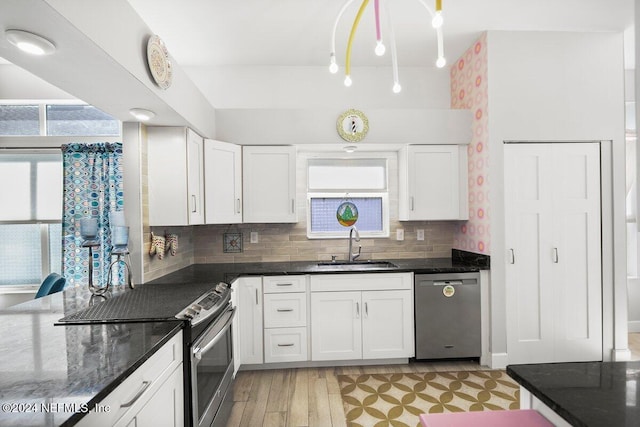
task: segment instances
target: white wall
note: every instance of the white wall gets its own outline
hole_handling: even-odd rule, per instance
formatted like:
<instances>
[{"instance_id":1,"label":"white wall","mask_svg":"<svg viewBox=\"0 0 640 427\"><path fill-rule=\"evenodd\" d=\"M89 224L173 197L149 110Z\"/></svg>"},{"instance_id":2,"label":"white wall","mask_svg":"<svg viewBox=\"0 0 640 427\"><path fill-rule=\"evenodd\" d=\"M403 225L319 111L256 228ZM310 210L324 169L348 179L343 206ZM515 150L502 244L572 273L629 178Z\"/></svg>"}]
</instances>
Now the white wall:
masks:
<instances>
[{"instance_id":1,"label":"white wall","mask_svg":"<svg viewBox=\"0 0 640 427\"><path fill-rule=\"evenodd\" d=\"M2 64L0 67L0 100L40 100L44 99L51 100L76 99L66 92L40 78L21 68L12 64Z\"/></svg>"},{"instance_id":2,"label":"white wall","mask_svg":"<svg viewBox=\"0 0 640 427\"><path fill-rule=\"evenodd\" d=\"M415 143L450 143L467 144L471 139L470 115L468 111L450 110L449 70L429 67L403 67L399 72L403 89L398 95L392 92L392 72L390 67L353 67L352 74L354 82L352 87L347 88L342 84L343 74L330 74L327 67L271 66L238 66L210 68L191 67L186 70L209 101L216 106L216 139L242 144L272 144L343 143L336 131L336 118L349 107L361 110L368 116L370 129L364 143L398 144Z\"/></svg>"},{"instance_id":3,"label":"white wall","mask_svg":"<svg viewBox=\"0 0 640 427\"><path fill-rule=\"evenodd\" d=\"M216 110L217 139L229 142L246 145L274 145L335 144L337 148L346 145L353 145L343 140L338 134L336 124L339 115L347 109L234 109ZM356 146L364 143L385 144L468 144L471 139L471 112L467 110L421 109L372 109L361 107L368 119L369 130L364 140Z\"/></svg>"},{"instance_id":4,"label":"white wall","mask_svg":"<svg viewBox=\"0 0 640 427\"><path fill-rule=\"evenodd\" d=\"M603 322L604 358L623 357L627 348L627 323L625 209L624 86L623 40L620 33L488 32L489 128L492 176L491 219L492 234L491 351L495 354L506 354L505 273L506 253L504 235L503 140L541 141L612 140L612 186L602 188L604 210L609 199L612 208L610 224L603 224L603 263ZM612 234L605 231L612 228Z\"/></svg>"},{"instance_id":5,"label":"white wall","mask_svg":"<svg viewBox=\"0 0 640 427\"><path fill-rule=\"evenodd\" d=\"M330 74L327 67L272 66L230 66L217 68L185 67L186 71L212 105L220 109L244 108L253 109L262 109L331 108L339 110L351 108L367 109L450 109L450 89L448 68L440 69L428 67L400 67L399 74L403 90L398 95L392 92L392 72L390 67L352 67L353 86L346 88L343 84L344 74Z\"/></svg>"}]
</instances>

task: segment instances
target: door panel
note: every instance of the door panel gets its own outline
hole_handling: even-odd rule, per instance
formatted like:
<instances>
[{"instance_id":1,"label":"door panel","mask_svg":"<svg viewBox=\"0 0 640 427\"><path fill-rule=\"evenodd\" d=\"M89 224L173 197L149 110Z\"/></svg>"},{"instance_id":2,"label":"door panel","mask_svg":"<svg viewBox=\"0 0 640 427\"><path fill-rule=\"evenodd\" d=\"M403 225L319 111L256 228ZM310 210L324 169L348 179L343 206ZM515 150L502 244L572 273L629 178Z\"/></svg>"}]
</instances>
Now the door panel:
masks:
<instances>
[{"instance_id":1,"label":"door panel","mask_svg":"<svg viewBox=\"0 0 640 427\"><path fill-rule=\"evenodd\" d=\"M361 292L318 292L311 294L311 314L312 360L341 360L362 359L362 351L361 312L362 314Z\"/></svg>"},{"instance_id":2,"label":"door panel","mask_svg":"<svg viewBox=\"0 0 640 427\"><path fill-rule=\"evenodd\" d=\"M553 350L553 323L549 287L550 271L542 266L549 262L549 251L552 227L550 210L551 198L547 189L550 184L551 153L550 148L538 145L505 145L505 232L508 263L506 267L507 329L509 363L523 363L527 360L535 360L541 362L551 361Z\"/></svg>"},{"instance_id":3,"label":"door panel","mask_svg":"<svg viewBox=\"0 0 640 427\"><path fill-rule=\"evenodd\" d=\"M363 349L363 359L371 359L412 357L414 352L414 343L412 330L413 316L412 294L410 290L402 290L400 291L370 291L362 293L363 311L362 331Z\"/></svg>"},{"instance_id":4,"label":"door panel","mask_svg":"<svg viewBox=\"0 0 640 427\"><path fill-rule=\"evenodd\" d=\"M601 265L600 166L599 145L591 143L575 143L573 144L554 144L553 149L554 168L557 183L555 187L553 204L554 214L554 247L558 247L558 257L553 259L554 275L554 287L559 290L555 310L558 315L555 332L556 338L555 361L589 361L602 359L602 304Z\"/></svg>"},{"instance_id":5,"label":"door panel","mask_svg":"<svg viewBox=\"0 0 640 427\"><path fill-rule=\"evenodd\" d=\"M505 144L505 233L507 253L506 279L507 317L508 321L507 332L509 363L533 363L602 360L602 350L600 184L599 143L549 143L545 144Z\"/></svg>"}]
</instances>

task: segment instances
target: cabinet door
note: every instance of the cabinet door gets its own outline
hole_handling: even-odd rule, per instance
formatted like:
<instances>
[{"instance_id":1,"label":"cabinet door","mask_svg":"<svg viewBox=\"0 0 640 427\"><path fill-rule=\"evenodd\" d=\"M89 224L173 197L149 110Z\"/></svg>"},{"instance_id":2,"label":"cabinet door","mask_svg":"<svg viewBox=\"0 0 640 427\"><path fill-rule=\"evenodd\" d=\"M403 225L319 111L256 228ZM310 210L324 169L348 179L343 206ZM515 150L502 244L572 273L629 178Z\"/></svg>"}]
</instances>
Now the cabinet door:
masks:
<instances>
[{"instance_id":1,"label":"cabinet door","mask_svg":"<svg viewBox=\"0 0 640 427\"><path fill-rule=\"evenodd\" d=\"M187 185L188 193L189 221L189 225L204 224L204 173L203 168L204 164L203 155L203 138L190 129L187 129Z\"/></svg>"},{"instance_id":2,"label":"cabinet door","mask_svg":"<svg viewBox=\"0 0 640 427\"><path fill-rule=\"evenodd\" d=\"M162 386L140 410L135 416L135 423L126 425L143 426L174 427L179 427L184 425L184 407L183 384L183 368L182 363L165 382Z\"/></svg>"},{"instance_id":3,"label":"cabinet door","mask_svg":"<svg viewBox=\"0 0 640 427\"><path fill-rule=\"evenodd\" d=\"M188 211L187 166L185 132L185 128L179 127L147 127L148 149L148 186L149 208L149 222L151 226L188 225L189 221Z\"/></svg>"},{"instance_id":4,"label":"cabinet door","mask_svg":"<svg viewBox=\"0 0 640 427\"><path fill-rule=\"evenodd\" d=\"M311 333L312 361L333 360L349 360L362 358L362 341L361 318L362 313L361 292L317 292L311 294Z\"/></svg>"},{"instance_id":5,"label":"cabinet door","mask_svg":"<svg viewBox=\"0 0 640 427\"><path fill-rule=\"evenodd\" d=\"M244 199L243 212L243 222L248 223L290 223L297 222L296 195L296 151L294 146L243 146L243 195Z\"/></svg>"},{"instance_id":6,"label":"cabinet door","mask_svg":"<svg viewBox=\"0 0 640 427\"><path fill-rule=\"evenodd\" d=\"M505 146L505 239L508 253L506 271L507 323L508 354L510 363L535 363L602 360L602 350L600 184L599 145L588 143L550 143L546 144L509 144Z\"/></svg>"},{"instance_id":7,"label":"cabinet door","mask_svg":"<svg viewBox=\"0 0 640 427\"><path fill-rule=\"evenodd\" d=\"M262 281L261 277L243 277L238 280L238 287L239 297L238 310L240 337L239 335L240 358L240 364L259 364L263 363L263 316L262 293Z\"/></svg>"},{"instance_id":8,"label":"cabinet door","mask_svg":"<svg viewBox=\"0 0 640 427\"><path fill-rule=\"evenodd\" d=\"M362 317L362 344L363 359L404 358L414 356L413 310L413 303L412 292L408 290L397 291L367 291L362 293L362 302L363 306Z\"/></svg>"},{"instance_id":9,"label":"cabinet door","mask_svg":"<svg viewBox=\"0 0 640 427\"><path fill-rule=\"evenodd\" d=\"M240 343L241 337L240 322L241 310L239 296L240 279L238 279L231 284L233 290L231 294L231 302L234 307L236 307L236 314L232 322L232 334L234 369L234 379L242 363L241 358Z\"/></svg>"},{"instance_id":10,"label":"cabinet door","mask_svg":"<svg viewBox=\"0 0 640 427\"><path fill-rule=\"evenodd\" d=\"M552 287L554 308L555 361L602 361L602 326L601 235L600 160L599 143L568 143L564 144L553 144L553 163L554 179L552 196L553 212L553 238L549 258L553 279Z\"/></svg>"},{"instance_id":11,"label":"cabinet door","mask_svg":"<svg viewBox=\"0 0 640 427\"><path fill-rule=\"evenodd\" d=\"M204 143L205 203L206 224L229 224L242 222L242 202L241 198L242 186L242 175L241 146L224 142L206 139Z\"/></svg>"},{"instance_id":12,"label":"cabinet door","mask_svg":"<svg viewBox=\"0 0 640 427\"><path fill-rule=\"evenodd\" d=\"M551 362L553 358L553 315L550 311L553 298L549 284L552 280L549 269L550 243L552 241L551 194L548 190L552 184L551 151L549 144L510 144L505 146L505 235L508 254L508 263L506 267L507 331L509 363Z\"/></svg>"},{"instance_id":13,"label":"cabinet door","mask_svg":"<svg viewBox=\"0 0 640 427\"><path fill-rule=\"evenodd\" d=\"M468 215L467 208L467 184L466 147L454 145L411 145L404 148L401 152L399 168L400 172L400 203L399 212L400 220L433 220L466 219Z\"/></svg>"}]
</instances>

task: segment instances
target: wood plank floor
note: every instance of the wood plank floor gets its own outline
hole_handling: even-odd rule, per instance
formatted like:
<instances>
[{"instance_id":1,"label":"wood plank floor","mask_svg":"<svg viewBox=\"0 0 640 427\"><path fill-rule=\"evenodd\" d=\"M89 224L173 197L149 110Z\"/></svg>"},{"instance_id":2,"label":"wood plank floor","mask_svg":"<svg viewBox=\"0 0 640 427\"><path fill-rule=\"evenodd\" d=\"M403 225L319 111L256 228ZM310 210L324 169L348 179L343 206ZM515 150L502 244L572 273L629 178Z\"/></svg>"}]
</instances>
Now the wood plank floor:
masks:
<instances>
[{"instance_id":1,"label":"wood plank floor","mask_svg":"<svg viewBox=\"0 0 640 427\"><path fill-rule=\"evenodd\" d=\"M341 374L412 372L479 370L488 369L472 361L456 362L414 363L407 365L399 365L311 368L246 371L239 372L236 379L234 393L234 406L226 427L246 426L251 427L261 426L296 427L333 427L346 426L344 411L337 376Z\"/></svg>"},{"instance_id":2,"label":"wood plank floor","mask_svg":"<svg viewBox=\"0 0 640 427\"><path fill-rule=\"evenodd\" d=\"M344 413L337 376L341 374L409 372L449 371L466 370L482 370L489 369L474 362L458 362L413 363L408 365L398 365L287 369L252 371L240 371L236 379L234 394L234 406L226 427L246 426L251 427L346 427ZM640 333L630 333L629 344L632 354L632 360L640 360Z\"/></svg>"}]
</instances>

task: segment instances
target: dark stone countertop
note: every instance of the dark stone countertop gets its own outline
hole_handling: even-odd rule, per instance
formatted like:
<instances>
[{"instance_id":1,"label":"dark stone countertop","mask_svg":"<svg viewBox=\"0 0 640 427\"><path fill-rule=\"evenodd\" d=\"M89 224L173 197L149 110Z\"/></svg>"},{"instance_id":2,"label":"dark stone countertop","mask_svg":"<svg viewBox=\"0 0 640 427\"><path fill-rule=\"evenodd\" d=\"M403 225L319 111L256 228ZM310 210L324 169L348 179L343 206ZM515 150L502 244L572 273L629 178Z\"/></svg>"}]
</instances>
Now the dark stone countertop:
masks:
<instances>
[{"instance_id":1,"label":"dark stone countertop","mask_svg":"<svg viewBox=\"0 0 640 427\"><path fill-rule=\"evenodd\" d=\"M391 272L413 272L417 274L468 272L477 272L486 268L473 263L447 258L428 258L424 259L388 259L398 268L389 268L385 267L375 268L366 267L361 270L350 270L346 271L337 266L328 265L318 266L319 261L294 261L288 262L238 263L195 264L154 280L148 283L192 283L218 281L230 283L236 278L240 276L263 275L326 274L353 274Z\"/></svg>"},{"instance_id":2,"label":"dark stone countertop","mask_svg":"<svg viewBox=\"0 0 640 427\"><path fill-rule=\"evenodd\" d=\"M546 364L514 365L507 366L507 373L522 386L573 426L586 427L598 427L635 426L640 425L640 361L635 362L585 362Z\"/></svg>"},{"instance_id":3,"label":"dark stone countertop","mask_svg":"<svg viewBox=\"0 0 640 427\"><path fill-rule=\"evenodd\" d=\"M92 407L106 396L183 327L183 323L179 321L90 325L54 326L54 322L66 315L91 305L90 294L86 288L72 288L59 293L0 310L0 404L28 404L30 409L36 408L39 412L24 412L25 408L13 408L16 412L0 409L0 426L46 426L73 425L85 415L71 410L65 411L63 404L83 410L82 404ZM60 412L41 412L42 404L50 404Z\"/></svg>"}]
</instances>

